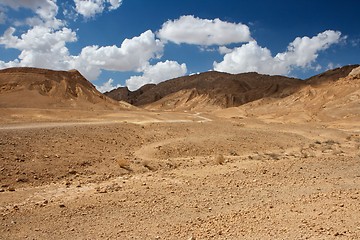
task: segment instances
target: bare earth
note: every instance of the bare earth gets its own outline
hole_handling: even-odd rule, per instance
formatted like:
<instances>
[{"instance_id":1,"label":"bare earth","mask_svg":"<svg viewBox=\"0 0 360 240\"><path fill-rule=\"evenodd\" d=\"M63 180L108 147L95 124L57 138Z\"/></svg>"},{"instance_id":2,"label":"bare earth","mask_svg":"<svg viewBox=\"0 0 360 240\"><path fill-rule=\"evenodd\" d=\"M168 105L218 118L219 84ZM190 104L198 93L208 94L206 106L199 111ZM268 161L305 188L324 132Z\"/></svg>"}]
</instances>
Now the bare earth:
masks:
<instances>
[{"instance_id":1,"label":"bare earth","mask_svg":"<svg viewBox=\"0 0 360 240\"><path fill-rule=\"evenodd\" d=\"M220 117L221 114L204 114L193 112L154 112L138 110L119 111L38 110L7 109L1 109L0 139L0 239L360 239L360 129L357 122L331 124L313 122L305 123L274 122L248 117Z\"/></svg>"}]
</instances>

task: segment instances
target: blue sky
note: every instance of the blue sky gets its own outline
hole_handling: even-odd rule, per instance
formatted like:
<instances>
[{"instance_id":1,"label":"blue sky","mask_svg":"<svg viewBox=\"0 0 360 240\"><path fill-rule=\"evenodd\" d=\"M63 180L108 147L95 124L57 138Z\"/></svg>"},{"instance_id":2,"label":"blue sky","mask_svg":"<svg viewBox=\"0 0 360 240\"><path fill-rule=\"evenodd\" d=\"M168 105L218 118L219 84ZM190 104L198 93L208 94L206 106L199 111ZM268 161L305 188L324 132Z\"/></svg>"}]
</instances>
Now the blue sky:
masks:
<instances>
[{"instance_id":1,"label":"blue sky","mask_svg":"<svg viewBox=\"0 0 360 240\"><path fill-rule=\"evenodd\" d=\"M212 70L234 73L254 71L266 74L277 74L305 78L337 66L359 63L360 49L360 29L357 25L360 21L360 16L357 11L360 7L360 2L355 0L331 1L318 0L314 1L279 1L181 0L67 0L0 0L0 68L27 66L66 70L76 68L103 92L126 84L132 91L147 83L157 83L172 78Z\"/></svg>"}]
</instances>

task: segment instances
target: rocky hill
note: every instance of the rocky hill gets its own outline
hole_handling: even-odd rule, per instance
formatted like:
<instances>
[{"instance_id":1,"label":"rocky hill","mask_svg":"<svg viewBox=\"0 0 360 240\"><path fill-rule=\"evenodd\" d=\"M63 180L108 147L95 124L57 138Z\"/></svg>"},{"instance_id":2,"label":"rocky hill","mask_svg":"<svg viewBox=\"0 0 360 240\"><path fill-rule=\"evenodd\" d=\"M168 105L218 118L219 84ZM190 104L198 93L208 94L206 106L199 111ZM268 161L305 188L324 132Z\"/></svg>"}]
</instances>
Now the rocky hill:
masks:
<instances>
[{"instance_id":1,"label":"rocky hill","mask_svg":"<svg viewBox=\"0 0 360 240\"><path fill-rule=\"evenodd\" d=\"M149 109L166 110L210 110L241 106L242 105L259 100L267 102L270 99L284 99L294 94L296 95L310 88L318 88L335 82L339 79L348 76L351 71L360 65L350 65L330 70L305 80L280 76L272 76L255 73L232 74L216 72L207 72L195 75L182 77L166 81L156 85L146 85L133 92L129 91L126 87L115 89L104 94L114 99L125 101L134 105L144 107Z\"/></svg>"},{"instance_id":2,"label":"rocky hill","mask_svg":"<svg viewBox=\"0 0 360 240\"><path fill-rule=\"evenodd\" d=\"M245 104L236 108L221 110L216 113L220 116L234 117L243 116L256 116L261 118L283 120L295 122L318 121L326 122L333 121L341 121L350 122L358 124L358 119L360 119L360 67L354 68L345 67L345 71L341 68L327 72L305 81L305 85L293 94L281 99L271 98L265 98ZM330 75L330 79L325 77Z\"/></svg>"},{"instance_id":3,"label":"rocky hill","mask_svg":"<svg viewBox=\"0 0 360 240\"><path fill-rule=\"evenodd\" d=\"M11 68L0 70L0 108L69 108L92 109L107 109L128 108L130 104L116 101L102 94L87 80L76 70L66 71L56 71L44 69L32 68Z\"/></svg>"},{"instance_id":4,"label":"rocky hill","mask_svg":"<svg viewBox=\"0 0 360 240\"><path fill-rule=\"evenodd\" d=\"M166 81L156 85L146 85L136 91L131 92L126 88L119 88L104 94L117 100L121 100L126 101L137 106L143 106L153 109L179 109L203 107L216 108L225 108L237 106L266 97L272 97L281 98L290 95L302 86L303 82L298 79L281 76L275 76L263 75L255 73L247 73L234 75L232 74L216 72L206 72L200 74L182 77ZM201 106L196 105L201 102Z\"/></svg>"}]
</instances>

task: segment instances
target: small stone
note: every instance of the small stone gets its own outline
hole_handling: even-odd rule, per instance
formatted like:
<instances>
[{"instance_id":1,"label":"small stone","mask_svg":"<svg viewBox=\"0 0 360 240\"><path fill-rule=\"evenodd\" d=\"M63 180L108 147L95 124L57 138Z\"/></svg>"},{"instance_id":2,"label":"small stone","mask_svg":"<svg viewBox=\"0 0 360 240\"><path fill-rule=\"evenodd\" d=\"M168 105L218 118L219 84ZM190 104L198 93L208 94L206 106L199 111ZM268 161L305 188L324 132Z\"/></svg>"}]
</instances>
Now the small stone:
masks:
<instances>
[{"instance_id":1,"label":"small stone","mask_svg":"<svg viewBox=\"0 0 360 240\"><path fill-rule=\"evenodd\" d=\"M23 183L28 181L28 179L24 178L18 178L17 177L16 182L22 182Z\"/></svg>"},{"instance_id":2,"label":"small stone","mask_svg":"<svg viewBox=\"0 0 360 240\"><path fill-rule=\"evenodd\" d=\"M69 172L68 173L72 175L74 175L78 172L75 170L69 170Z\"/></svg>"},{"instance_id":3,"label":"small stone","mask_svg":"<svg viewBox=\"0 0 360 240\"><path fill-rule=\"evenodd\" d=\"M0 187L0 192L5 192L5 190L1 188Z\"/></svg>"},{"instance_id":4,"label":"small stone","mask_svg":"<svg viewBox=\"0 0 360 240\"><path fill-rule=\"evenodd\" d=\"M59 204L60 209L61 208L65 208L66 207L65 204Z\"/></svg>"},{"instance_id":5,"label":"small stone","mask_svg":"<svg viewBox=\"0 0 360 240\"><path fill-rule=\"evenodd\" d=\"M107 193L107 189L105 188L100 188L96 189L98 193Z\"/></svg>"},{"instance_id":6,"label":"small stone","mask_svg":"<svg viewBox=\"0 0 360 240\"><path fill-rule=\"evenodd\" d=\"M9 191L13 192L14 190L15 192L15 188L13 187L9 187L8 190Z\"/></svg>"}]
</instances>

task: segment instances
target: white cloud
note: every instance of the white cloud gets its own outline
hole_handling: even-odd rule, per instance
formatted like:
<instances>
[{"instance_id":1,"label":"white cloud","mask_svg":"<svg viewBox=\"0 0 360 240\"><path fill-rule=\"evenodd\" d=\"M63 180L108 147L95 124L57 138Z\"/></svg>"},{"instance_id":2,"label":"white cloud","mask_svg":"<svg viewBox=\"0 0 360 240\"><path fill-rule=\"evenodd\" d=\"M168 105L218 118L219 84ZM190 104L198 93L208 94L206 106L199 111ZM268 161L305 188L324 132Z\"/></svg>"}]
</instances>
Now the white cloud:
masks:
<instances>
[{"instance_id":1,"label":"white cloud","mask_svg":"<svg viewBox=\"0 0 360 240\"><path fill-rule=\"evenodd\" d=\"M352 39L351 41L350 39L350 44L354 47L356 47L360 45L360 39Z\"/></svg>"},{"instance_id":2,"label":"white cloud","mask_svg":"<svg viewBox=\"0 0 360 240\"><path fill-rule=\"evenodd\" d=\"M269 49L260 47L255 40L245 44L240 47L236 48L231 52L225 55L223 61L219 63L215 62L214 65L214 70L224 72L233 73L250 72L254 72L272 74L286 73L287 69L285 65L278 59L272 57Z\"/></svg>"},{"instance_id":3,"label":"white cloud","mask_svg":"<svg viewBox=\"0 0 360 240\"><path fill-rule=\"evenodd\" d=\"M142 86L150 83L157 84L163 81L174 78L186 75L187 69L186 64L180 64L175 61L168 61L168 60L164 62L159 62L155 65L148 65L144 70L142 76L133 76L126 80L126 84L128 88L132 91L136 90Z\"/></svg>"},{"instance_id":4,"label":"white cloud","mask_svg":"<svg viewBox=\"0 0 360 240\"><path fill-rule=\"evenodd\" d=\"M110 78L107 82L105 82L100 86L95 85L98 91L102 92L102 93L111 91L112 90L123 86L121 84L113 85L114 80Z\"/></svg>"},{"instance_id":5,"label":"white cloud","mask_svg":"<svg viewBox=\"0 0 360 240\"><path fill-rule=\"evenodd\" d=\"M183 43L201 45L207 46L212 45L226 45L232 43L247 42L251 40L249 27L240 23L232 23L221 21L219 18L212 20L196 18L193 16L182 16L178 19L173 21L169 20L163 24L157 35L161 39L174 42L174 43L179 44Z\"/></svg>"},{"instance_id":6,"label":"white cloud","mask_svg":"<svg viewBox=\"0 0 360 240\"><path fill-rule=\"evenodd\" d=\"M314 61L318 56L318 52L329 48L332 44L337 43L341 40L341 32L337 31L327 30L311 38L307 37L301 37L303 38L298 37L291 43L290 43L286 52L277 54L276 57L283 61L288 62L296 66L303 67L307 66Z\"/></svg>"},{"instance_id":7,"label":"white cloud","mask_svg":"<svg viewBox=\"0 0 360 240\"><path fill-rule=\"evenodd\" d=\"M291 71L293 67L310 68L312 63L314 63L318 56L318 53L328 48L333 44L339 43L342 40L340 32L329 30L311 38L307 37L297 38L292 42L289 45L286 52L280 53L273 57L269 49L265 48L259 46L256 41L252 41L239 47L234 49L230 52L225 54L223 61L219 63L214 62L214 70L219 71L232 73L251 72L255 71L255 72L274 75L275 74L287 74Z\"/></svg>"},{"instance_id":8,"label":"white cloud","mask_svg":"<svg viewBox=\"0 0 360 240\"><path fill-rule=\"evenodd\" d=\"M332 62L328 63L328 64L326 68L326 70L330 70L341 67L341 65L340 64L336 64Z\"/></svg>"},{"instance_id":9,"label":"white cloud","mask_svg":"<svg viewBox=\"0 0 360 240\"><path fill-rule=\"evenodd\" d=\"M94 16L99 13L102 13L104 9L103 0L74 0L76 9L77 12L82 15L86 18L89 18Z\"/></svg>"},{"instance_id":10,"label":"white cloud","mask_svg":"<svg viewBox=\"0 0 360 240\"><path fill-rule=\"evenodd\" d=\"M122 3L122 0L108 0L109 4L110 2L109 10L114 10L120 7Z\"/></svg>"},{"instance_id":11,"label":"white cloud","mask_svg":"<svg viewBox=\"0 0 360 240\"><path fill-rule=\"evenodd\" d=\"M74 0L75 4L75 10L80 14L86 18L89 18L93 17L98 14L102 13L106 8L109 10L114 10L120 7L122 3L122 0Z\"/></svg>"},{"instance_id":12,"label":"white cloud","mask_svg":"<svg viewBox=\"0 0 360 240\"><path fill-rule=\"evenodd\" d=\"M322 70L322 66L319 64L318 63L315 67L315 71L319 72L320 71Z\"/></svg>"},{"instance_id":13,"label":"white cloud","mask_svg":"<svg viewBox=\"0 0 360 240\"><path fill-rule=\"evenodd\" d=\"M13 34L15 33L15 28L10 28L5 31L4 35L0 37L0 44L3 44L7 48L13 48L21 51L17 61L13 62L5 63L5 68L7 65L12 66L17 62L17 66L28 66L58 69L63 69L67 67L66 61L69 54L68 50L65 46L67 42L73 42L77 40L75 32L67 28L63 28L56 31L43 26L38 26L33 28L32 28L19 37Z\"/></svg>"},{"instance_id":14,"label":"white cloud","mask_svg":"<svg viewBox=\"0 0 360 240\"><path fill-rule=\"evenodd\" d=\"M5 13L5 9L0 6L0 24L4 24L6 21L7 17Z\"/></svg>"},{"instance_id":15,"label":"white cloud","mask_svg":"<svg viewBox=\"0 0 360 240\"><path fill-rule=\"evenodd\" d=\"M225 54L230 53L234 50L228 48L224 46L220 46L218 50L220 54L224 55Z\"/></svg>"},{"instance_id":16,"label":"white cloud","mask_svg":"<svg viewBox=\"0 0 360 240\"><path fill-rule=\"evenodd\" d=\"M71 30L67 28L63 28L60 30L55 31L45 27L41 26L37 26L29 30L20 37L14 35L16 29L11 27L5 31L4 35L0 39L0 43L5 45L6 48L15 48L21 50L36 50L42 52L49 52L57 48L59 44L63 46L65 42L69 42L76 41L76 33Z\"/></svg>"},{"instance_id":17,"label":"white cloud","mask_svg":"<svg viewBox=\"0 0 360 240\"><path fill-rule=\"evenodd\" d=\"M20 8L27 8L32 10L44 19L51 19L55 17L57 13L58 9L58 7L56 4L56 0L1 0L0 5L6 6L11 8L17 10Z\"/></svg>"},{"instance_id":18,"label":"white cloud","mask_svg":"<svg viewBox=\"0 0 360 240\"><path fill-rule=\"evenodd\" d=\"M11 8L15 10L19 10L21 8L26 8L32 10L37 16L28 18L21 24L27 24L32 26L43 25L49 27L58 28L63 26L63 22L56 18L58 11L58 7L55 0L1 0L0 5ZM18 24L21 22L17 20Z\"/></svg>"},{"instance_id":19,"label":"white cloud","mask_svg":"<svg viewBox=\"0 0 360 240\"><path fill-rule=\"evenodd\" d=\"M88 78L91 80L97 79L101 69L117 71L140 71L147 65L149 60L152 59L161 57L164 48L163 44L160 40L156 39L154 33L149 30L136 37L129 39L125 39L120 47L114 46L107 46L103 47L95 46L88 46L83 48L79 56L74 57L74 63L72 67L77 69Z\"/></svg>"}]
</instances>

